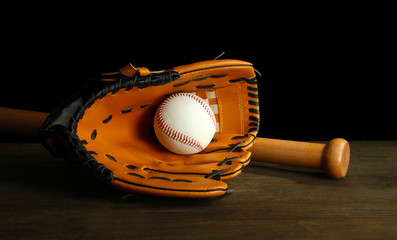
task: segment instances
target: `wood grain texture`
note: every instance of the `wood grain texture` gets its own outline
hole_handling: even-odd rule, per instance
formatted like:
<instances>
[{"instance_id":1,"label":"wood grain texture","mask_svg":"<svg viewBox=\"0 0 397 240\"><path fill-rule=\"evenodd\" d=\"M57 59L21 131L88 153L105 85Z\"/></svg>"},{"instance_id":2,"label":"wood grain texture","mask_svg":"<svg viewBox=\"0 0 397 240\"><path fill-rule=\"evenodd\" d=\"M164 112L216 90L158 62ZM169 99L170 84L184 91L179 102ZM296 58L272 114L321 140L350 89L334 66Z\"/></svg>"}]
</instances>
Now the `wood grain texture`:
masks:
<instances>
[{"instance_id":1,"label":"wood grain texture","mask_svg":"<svg viewBox=\"0 0 397 240\"><path fill-rule=\"evenodd\" d=\"M261 163L250 164L238 178L228 180L229 187L236 191L229 195L213 199L185 199L165 198L141 195L130 195L111 188L99 182L82 169L61 159L53 158L40 144L0 144L0 239L226 239L364 239L397 239L397 141L353 142L351 144L351 159L349 171L343 180L334 180L317 170Z\"/></svg>"}]
</instances>

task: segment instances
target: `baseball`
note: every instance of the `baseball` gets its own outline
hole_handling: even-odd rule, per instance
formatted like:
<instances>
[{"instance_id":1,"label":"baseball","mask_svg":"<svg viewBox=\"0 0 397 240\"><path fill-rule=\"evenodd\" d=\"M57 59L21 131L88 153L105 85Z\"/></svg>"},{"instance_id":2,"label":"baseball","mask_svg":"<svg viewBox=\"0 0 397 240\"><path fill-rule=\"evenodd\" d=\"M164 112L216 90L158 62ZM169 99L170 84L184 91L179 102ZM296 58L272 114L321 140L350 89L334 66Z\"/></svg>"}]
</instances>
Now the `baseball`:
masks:
<instances>
[{"instance_id":1,"label":"baseball","mask_svg":"<svg viewBox=\"0 0 397 240\"><path fill-rule=\"evenodd\" d=\"M210 107L202 98L190 93L176 93L167 98L158 108L155 115L154 124L155 133L160 143L170 151L179 154L186 155L198 153L205 149L211 141L216 131L216 120L213 112Z\"/></svg>"}]
</instances>

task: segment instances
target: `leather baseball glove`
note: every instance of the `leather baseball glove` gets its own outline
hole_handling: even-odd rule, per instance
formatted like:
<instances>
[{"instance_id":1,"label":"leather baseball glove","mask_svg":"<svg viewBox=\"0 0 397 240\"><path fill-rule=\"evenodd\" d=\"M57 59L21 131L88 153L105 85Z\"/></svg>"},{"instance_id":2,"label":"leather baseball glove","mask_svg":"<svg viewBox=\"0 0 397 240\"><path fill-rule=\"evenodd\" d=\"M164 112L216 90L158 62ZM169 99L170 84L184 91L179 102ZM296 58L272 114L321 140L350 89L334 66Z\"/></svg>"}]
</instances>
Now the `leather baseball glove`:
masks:
<instances>
[{"instance_id":1,"label":"leather baseball glove","mask_svg":"<svg viewBox=\"0 0 397 240\"><path fill-rule=\"evenodd\" d=\"M121 68L119 72L102 74L100 79L94 80L51 113L39 131L44 144L53 154L81 164L101 180L121 190L172 197L213 197L225 194L228 189L227 184L221 181L238 176L251 159L251 148L257 135L259 124L259 107L257 81L252 63L236 60L210 60L177 67L168 70L152 72L147 69L130 65ZM169 152L158 141L153 130L153 120L156 109L168 96L180 92L187 92L195 94L208 102L214 112L217 122L217 132L208 147L197 155L180 155Z\"/></svg>"}]
</instances>

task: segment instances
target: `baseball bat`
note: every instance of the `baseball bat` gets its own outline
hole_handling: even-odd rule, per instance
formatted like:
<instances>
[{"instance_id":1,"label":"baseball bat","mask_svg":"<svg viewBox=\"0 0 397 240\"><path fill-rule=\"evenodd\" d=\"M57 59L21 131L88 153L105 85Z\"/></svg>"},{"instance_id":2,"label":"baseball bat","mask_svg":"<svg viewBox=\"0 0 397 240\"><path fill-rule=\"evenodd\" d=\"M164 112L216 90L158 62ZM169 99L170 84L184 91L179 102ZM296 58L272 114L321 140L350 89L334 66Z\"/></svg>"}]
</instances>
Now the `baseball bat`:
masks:
<instances>
[{"instance_id":1,"label":"baseball bat","mask_svg":"<svg viewBox=\"0 0 397 240\"><path fill-rule=\"evenodd\" d=\"M254 145L251 149L254 161L290 165L310 168L323 169L329 177L336 179L342 179L346 174L348 169L350 157L350 149L349 144L346 140L339 138L334 139L326 144L273 139L257 137ZM39 129L45 119L49 115L48 113L13 109L0 107L0 132L32 136L38 136Z\"/></svg>"}]
</instances>

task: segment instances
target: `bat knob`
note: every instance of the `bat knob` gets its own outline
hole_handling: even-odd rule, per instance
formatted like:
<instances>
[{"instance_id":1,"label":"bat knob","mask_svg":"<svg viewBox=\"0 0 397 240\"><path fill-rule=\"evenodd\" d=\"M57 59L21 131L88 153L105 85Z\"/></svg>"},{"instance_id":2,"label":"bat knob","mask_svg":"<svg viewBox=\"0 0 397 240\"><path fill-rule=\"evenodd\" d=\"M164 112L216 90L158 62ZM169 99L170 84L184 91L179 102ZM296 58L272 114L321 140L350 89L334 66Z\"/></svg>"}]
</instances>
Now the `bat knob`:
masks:
<instances>
[{"instance_id":1,"label":"bat knob","mask_svg":"<svg viewBox=\"0 0 397 240\"><path fill-rule=\"evenodd\" d=\"M322 168L326 171L327 175L335 179L339 179L343 178L346 174L349 166L350 156L350 148L349 143L344 139L340 138L336 138L332 140L325 146L322 159Z\"/></svg>"}]
</instances>

